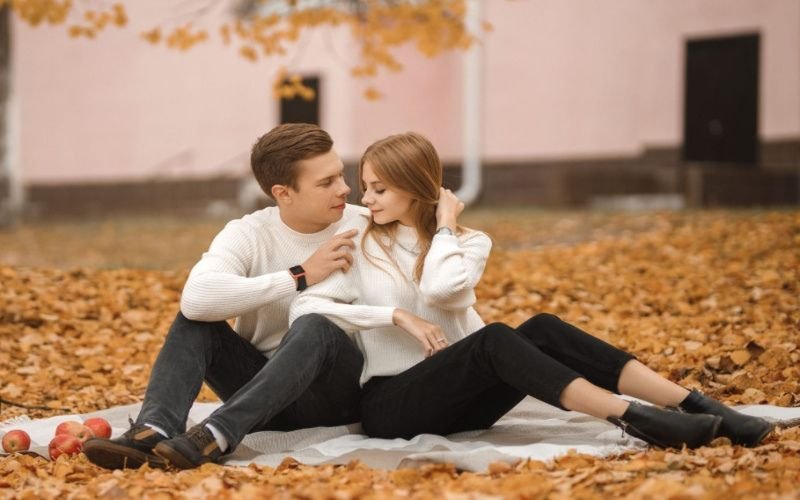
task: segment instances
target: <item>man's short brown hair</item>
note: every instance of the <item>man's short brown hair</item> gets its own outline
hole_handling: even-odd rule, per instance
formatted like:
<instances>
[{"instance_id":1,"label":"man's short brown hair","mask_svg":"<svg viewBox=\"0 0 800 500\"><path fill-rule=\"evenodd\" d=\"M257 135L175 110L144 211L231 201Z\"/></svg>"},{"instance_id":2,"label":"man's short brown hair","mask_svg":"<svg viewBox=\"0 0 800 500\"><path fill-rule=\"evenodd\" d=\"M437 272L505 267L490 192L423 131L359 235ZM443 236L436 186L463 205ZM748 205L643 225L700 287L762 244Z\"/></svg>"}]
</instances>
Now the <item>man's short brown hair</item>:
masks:
<instances>
[{"instance_id":1,"label":"man's short brown hair","mask_svg":"<svg viewBox=\"0 0 800 500\"><path fill-rule=\"evenodd\" d=\"M272 197L271 189L275 184L285 185L297 190L297 171L295 167L297 162L327 153L332 149L333 142L329 134L316 125L301 123L289 123L279 125L258 139L252 149L251 156L251 167L255 177L261 188L268 196Z\"/></svg>"}]
</instances>

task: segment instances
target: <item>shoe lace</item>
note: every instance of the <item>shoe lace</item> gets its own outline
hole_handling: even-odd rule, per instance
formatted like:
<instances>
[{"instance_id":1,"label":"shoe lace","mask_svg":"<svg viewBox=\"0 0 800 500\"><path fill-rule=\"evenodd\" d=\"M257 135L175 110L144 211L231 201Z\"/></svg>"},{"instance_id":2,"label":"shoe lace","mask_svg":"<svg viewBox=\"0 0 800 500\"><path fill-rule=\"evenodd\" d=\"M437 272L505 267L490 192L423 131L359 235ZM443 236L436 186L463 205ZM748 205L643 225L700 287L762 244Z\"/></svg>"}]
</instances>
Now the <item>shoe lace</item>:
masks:
<instances>
[{"instance_id":1,"label":"shoe lace","mask_svg":"<svg viewBox=\"0 0 800 500\"><path fill-rule=\"evenodd\" d=\"M201 424L191 428L186 434L187 437L190 441L197 449L202 450L210 443L215 440L213 434L204 427L205 426Z\"/></svg>"},{"instance_id":2,"label":"shoe lace","mask_svg":"<svg viewBox=\"0 0 800 500\"><path fill-rule=\"evenodd\" d=\"M128 416L128 420L130 428L121 436L128 439L133 439L135 435L144 430L148 429L147 425L136 423Z\"/></svg>"}]
</instances>

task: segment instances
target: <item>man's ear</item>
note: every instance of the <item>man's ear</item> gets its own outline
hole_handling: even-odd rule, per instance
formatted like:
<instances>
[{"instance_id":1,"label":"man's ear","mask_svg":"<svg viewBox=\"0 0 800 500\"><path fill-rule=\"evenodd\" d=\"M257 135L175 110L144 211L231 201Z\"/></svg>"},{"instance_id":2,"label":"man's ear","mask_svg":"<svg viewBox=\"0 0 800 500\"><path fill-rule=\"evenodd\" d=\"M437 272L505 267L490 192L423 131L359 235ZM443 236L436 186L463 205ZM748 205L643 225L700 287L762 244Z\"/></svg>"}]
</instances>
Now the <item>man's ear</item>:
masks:
<instances>
[{"instance_id":1,"label":"man's ear","mask_svg":"<svg viewBox=\"0 0 800 500\"><path fill-rule=\"evenodd\" d=\"M287 186L276 184L272 186L271 191L272 195L276 202L280 201L286 203L291 203L291 197Z\"/></svg>"}]
</instances>

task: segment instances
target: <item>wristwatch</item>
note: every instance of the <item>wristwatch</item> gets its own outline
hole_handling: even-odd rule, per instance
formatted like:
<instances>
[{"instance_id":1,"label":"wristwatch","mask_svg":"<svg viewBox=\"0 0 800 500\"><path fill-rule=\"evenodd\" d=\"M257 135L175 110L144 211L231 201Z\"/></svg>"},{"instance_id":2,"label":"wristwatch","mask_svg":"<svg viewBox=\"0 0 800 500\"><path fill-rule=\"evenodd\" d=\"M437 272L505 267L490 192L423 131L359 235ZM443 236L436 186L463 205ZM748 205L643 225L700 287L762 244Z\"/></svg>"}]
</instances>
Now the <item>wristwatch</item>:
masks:
<instances>
[{"instance_id":1,"label":"wristwatch","mask_svg":"<svg viewBox=\"0 0 800 500\"><path fill-rule=\"evenodd\" d=\"M454 235L454 234L453 230L448 227L444 226L439 228L438 228L436 232L437 235L450 235L450 236Z\"/></svg>"},{"instance_id":2,"label":"wristwatch","mask_svg":"<svg viewBox=\"0 0 800 500\"><path fill-rule=\"evenodd\" d=\"M307 288L306 273L304 269L301 265L297 265L290 268L289 271L296 283L296 291L302 291Z\"/></svg>"}]
</instances>

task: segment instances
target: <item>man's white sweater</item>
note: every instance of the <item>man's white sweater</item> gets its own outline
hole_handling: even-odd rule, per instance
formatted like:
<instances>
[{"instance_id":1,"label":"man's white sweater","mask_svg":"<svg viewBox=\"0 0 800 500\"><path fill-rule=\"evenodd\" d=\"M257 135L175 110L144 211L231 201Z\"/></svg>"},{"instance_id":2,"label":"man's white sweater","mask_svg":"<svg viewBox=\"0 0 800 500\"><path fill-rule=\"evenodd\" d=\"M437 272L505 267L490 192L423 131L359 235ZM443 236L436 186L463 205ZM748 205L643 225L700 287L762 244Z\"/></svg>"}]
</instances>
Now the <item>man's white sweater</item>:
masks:
<instances>
[{"instance_id":1,"label":"man's white sweater","mask_svg":"<svg viewBox=\"0 0 800 500\"><path fill-rule=\"evenodd\" d=\"M305 261L325 242L341 231L344 224L352 225L354 218L363 219L368 212L365 208L347 204L341 220L316 233L306 234L294 231L283 222L277 207L269 207L229 222L214 239L209 248L191 271L181 297L181 311L189 319L201 321L217 321L236 318L234 330L268 357L275 350L288 329L289 304L297 296L296 285L288 269Z\"/></svg>"},{"instance_id":2,"label":"man's white sweater","mask_svg":"<svg viewBox=\"0 0 800 500\"><path fill-rule=\"evenodd\" d=\"M373 261L368 260L361 251L360 241L354 254L354 264L348 273L337 272L301 293L291 305L290 322L305 314L312 313L323 314L346 331L353 333L365 357L365 363L361 378L362 384L374 376L396 375L425 359L425 352L419 341L393 323L392 317L395 308L405 309L430 322L440 326L451 345L485 325L472 306L475 302L474 288L480 279L491 248L491 239L482 232L469 230L458 236L436 235L424 262L423 274L418 284L412 280L417 258L420 254L416 230L399 224L397 238L391 253L397 265L388 260L383 251L372 237L366 238L366 251ZM366 225L366 218L357 219L360 240Z\"/></svg>"}]
</instances>

